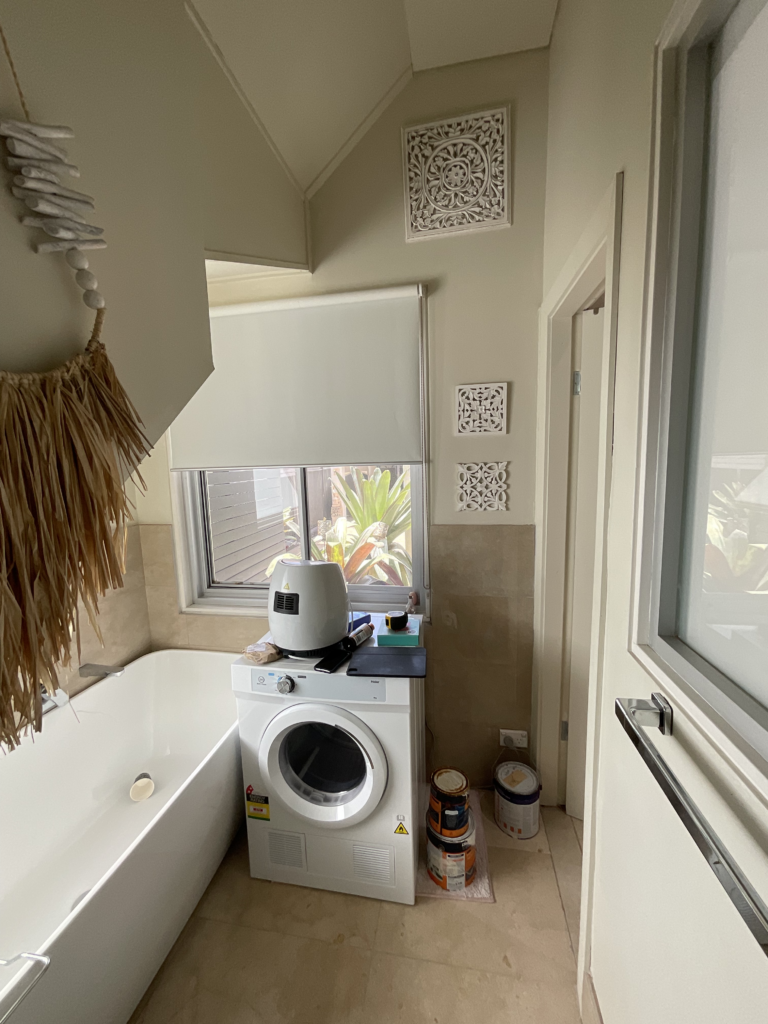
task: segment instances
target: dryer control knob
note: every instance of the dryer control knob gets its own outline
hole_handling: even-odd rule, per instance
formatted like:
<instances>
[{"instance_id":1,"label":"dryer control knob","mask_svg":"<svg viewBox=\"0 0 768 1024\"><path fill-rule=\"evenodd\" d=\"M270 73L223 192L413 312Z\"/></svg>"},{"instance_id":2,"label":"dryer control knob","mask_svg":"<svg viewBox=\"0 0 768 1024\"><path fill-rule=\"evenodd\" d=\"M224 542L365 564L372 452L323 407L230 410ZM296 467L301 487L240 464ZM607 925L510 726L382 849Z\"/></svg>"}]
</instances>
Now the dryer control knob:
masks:
<instances>
[{"instance_id":1,"label":"dryer control knob","mask_svg":"<svg viewBox=\"0 0 768 1024\"><path fill-rule=\"evenodd\" d=\"M280 694L289 694L295 689L295 681L289 675L284 675L279 678L277 682L277 689Z\"/></svg>"}]
</instances>

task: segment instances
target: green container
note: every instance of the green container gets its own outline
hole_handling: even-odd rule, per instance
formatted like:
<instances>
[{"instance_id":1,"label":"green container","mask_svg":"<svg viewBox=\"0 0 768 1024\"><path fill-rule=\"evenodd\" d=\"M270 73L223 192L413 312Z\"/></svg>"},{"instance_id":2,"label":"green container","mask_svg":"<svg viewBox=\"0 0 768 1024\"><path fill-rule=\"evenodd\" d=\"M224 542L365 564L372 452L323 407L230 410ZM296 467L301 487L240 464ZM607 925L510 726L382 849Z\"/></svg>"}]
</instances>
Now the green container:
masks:
<instances>
[{"instance_id":1,"label":"green container","mask_svg":"<svg viewBox=\"0 0 768 1024\"><path fill-rule=\"evenodd\" d=\"M387 646L391 647L395 646L402 647L416 647L420 646L420 622L417 620L410 620L405 629L395 631L388 629L384 623L377 628L376 639L377 646L383 647Z\"/></svg>"}]
</instances>

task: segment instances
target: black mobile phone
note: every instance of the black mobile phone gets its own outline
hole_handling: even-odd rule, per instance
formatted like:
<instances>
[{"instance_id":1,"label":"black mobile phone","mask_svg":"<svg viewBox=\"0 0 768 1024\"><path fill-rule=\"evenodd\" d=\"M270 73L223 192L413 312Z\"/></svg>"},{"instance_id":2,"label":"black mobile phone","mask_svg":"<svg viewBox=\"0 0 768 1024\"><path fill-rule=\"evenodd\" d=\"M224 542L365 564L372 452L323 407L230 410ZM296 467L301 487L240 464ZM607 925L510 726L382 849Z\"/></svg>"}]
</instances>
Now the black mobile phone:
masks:
<instances>
[{"instance_id":1,"label":"black mobile phone","mask_svg":"<svg viewBox=\"0 0 768 1024\"><path fill-rule=\"evenodd\" d=\"M326 673L333 673L351 657L352 652L339 648L339 650L328 654L315 665L315 671Z\"/></svg>"}]
</instances>

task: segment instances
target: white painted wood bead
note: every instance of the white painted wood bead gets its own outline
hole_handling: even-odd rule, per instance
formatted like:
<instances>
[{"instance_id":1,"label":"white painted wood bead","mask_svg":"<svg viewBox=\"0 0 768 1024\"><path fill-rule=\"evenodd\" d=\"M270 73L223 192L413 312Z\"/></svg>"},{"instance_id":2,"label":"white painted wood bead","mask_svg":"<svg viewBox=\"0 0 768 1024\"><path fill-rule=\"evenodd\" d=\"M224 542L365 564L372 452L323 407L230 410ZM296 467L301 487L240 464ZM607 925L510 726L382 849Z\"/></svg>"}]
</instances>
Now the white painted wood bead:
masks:
<instances>
[{"instance_id":1,"label":"white painted wood bead","mask_svg":"<svg viewBox=\"0 0 768 1024\"><path fill-rule=\"evenodd\" d=\"M25 216L21 218L21 223L26 226L35 227L46 229L51 226L67 228L76 232L76 237L88 236L97 237L103 234L104 229L99 227L74 221L70 218L60 217L45 217Z\"/></svg>"},{"instance_id":2,"label":"white painted wood bead","mask_svg":"<svg viewBox=\"0 0 768 1024\"><path fill-rule=\"evenodd\" d=\"M93 208L95 204L92 197L84 193L66 188L58 183L36 178L29 178L21 174L14 177L14 184L20 187L39 192L56 195L73 200Z\"/></svg>"},{"instance_id":3,"label":"white painted wood bead","mask_svg":"<svg viewBox=\"0 0 768 1024\"><path fill-rule=\"evenodd\" d=\"M78 270L75 275L75 279L78 285L85 291L93 291L97 289L98 285L97 279L93 273L88 270L84 269L82 270Z\"/></svg>"},{"instance_id":4,"label":"white painted wood bead","mask_svg":"<svg viewBox=\"0 0 768 1024\"><path fill-rule=\"evenodd\" d=\"M96 309L104 308L105 304L104 297L97 290L86 290L83 295L83 301L89 308Z\"/></svg>"},{"instance_id":5,"label":"white painted wood bead","mask_svg":"<svg viewBox=\"0 0 768 1024\"><path fill-rule=\"evenodd\" d=\"M8 169L17 170L29 165L46 169L55 173L66 173L73 177L80 178L80 173L77 166L58 159L37 157L9 156L6 158Z\"/></svg>"},{"instance_id":6,"label":"white painted wood bead","mask_svg":"<svg viewBox=\"0 0 768 1024\"><path fill-rule=\"evenodd\" d=\"M37 167L29 165L25 165L21 167L21 175L27 179L37 179L53 183L58 185L59 179L55 174L47 170Z\"/></svg>"},{"instance_id":7,"label":"white painted wood bead","mask_svg":"<svg viewBox=\"0 0 768 1024\"><path fill-rule=\"evenodd\" d=\"M65 259L69 266L79 271L87 270L89 266L89 261L85 253L75 249L70 249L66 252Z\"/></svg>"},{"instance_id":8,"label":"white painted wood bead","mask_svg":"<svg viewBox=\"0 0 768 1024\"><path fill-rule=\"evenodd\" d=\"M85 218L77 211L62 203L56 202L51 198L24 193L24 190L12 187L12 192L15 197L24 199L26 206L34 212L54 217L61 217L70 219L79 223L86 223Z\"/></svg>"},{"instance_id":9,"label":"white painted wood bead","mask_svg":"<svg viewBox=\"0 0 768 1024\"><path fill-rule=\"evenodd\" d=\"M107 242L102 239L85 239L81 238L70 241L60 240L39 243L35 245L36 253L65 252L71 249L102 249L107 247Z\"/></svg>"},{"instance_id":10,"label":"white painted wood bead","mask_svg":"<svg viewBox=\"0 0 768 1024\"><path fill-rule=\"evenodd\" d=\"M10 128L23 131L34 135L41 138L73 138L75 133L69 126L36 124L31 122L19 121L11 119L2 119L0 122L0 135L5 134L5 131Z\"/></svg>"},{"instance_id":11,"label":"white painted wood bead","mask_svg":"<svg viewBox=\"0 0 768 1024\"><path fill-rule=\"evenodd\" d=\"M20 156L54 157L63 160L68 156L66 150L51 143L46 142L30 134L14 130L8 130L2 133L8 138L6 144L8 149L12 154Z\"/></svg>"}]
</instances>

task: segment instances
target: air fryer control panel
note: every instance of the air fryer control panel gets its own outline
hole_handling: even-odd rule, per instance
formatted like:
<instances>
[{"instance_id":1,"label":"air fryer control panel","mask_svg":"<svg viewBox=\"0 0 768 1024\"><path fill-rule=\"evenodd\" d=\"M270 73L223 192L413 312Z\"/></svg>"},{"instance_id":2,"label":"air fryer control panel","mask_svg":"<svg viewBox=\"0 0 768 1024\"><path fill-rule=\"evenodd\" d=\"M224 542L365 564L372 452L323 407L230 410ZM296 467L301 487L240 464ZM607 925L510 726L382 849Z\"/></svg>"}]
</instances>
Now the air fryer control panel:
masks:
<instances>
[{"instance_id":1,"label":"air fryer control panel","mask_svg":"<svg viewBox=\"0 0 768 1024\"><path fill-rule=\"evenodd\" d=\"M330 674L284 670L274 670L271 665L250 667L250 692L304 699L386 703L387 680L363 677L349 677L344 674Z\"/></svg>"}]
</instances>

